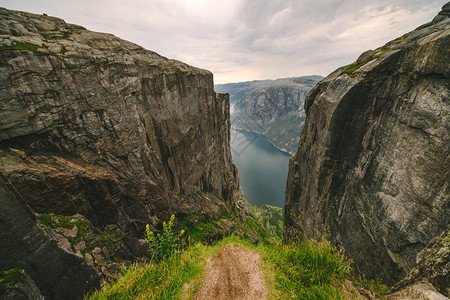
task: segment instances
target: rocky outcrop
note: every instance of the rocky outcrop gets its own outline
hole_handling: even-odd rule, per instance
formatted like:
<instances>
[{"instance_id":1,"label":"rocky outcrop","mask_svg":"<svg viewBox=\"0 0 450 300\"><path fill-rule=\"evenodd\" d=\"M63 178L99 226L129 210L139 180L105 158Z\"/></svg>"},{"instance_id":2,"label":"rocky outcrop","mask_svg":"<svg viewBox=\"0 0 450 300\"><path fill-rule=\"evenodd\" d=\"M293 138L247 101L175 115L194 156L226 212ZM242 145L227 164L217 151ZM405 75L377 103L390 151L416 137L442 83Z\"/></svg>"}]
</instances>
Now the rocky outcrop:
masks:
<instances>
[{"instance_id":1,"label":"rocky outcrop","mask_svg":"<svg viewBox=\"0 0 450 300\"><path fill-rule=\"evenodd\" d=\"M0 244L1 258L0 269L23 268L47 298L67 298L59 293L65 287L56 281L65 276L72 286L74 299L99 284L96 272L105 276L104 266L112 265L112 261L96 264L102 257L133 260L146 252L142 237L147 223L155 230L174 213L178 219L194 213L208 220L220 215L220 208L227 205L236 205L240 200L237 171L232 165L229 141L229 103L227 95L214 93L212 73L162 56L109 34L91 32L80 26L68 24L57 18L1 9L0 13L0 175L3 181L2 190L8 197L2 199L15 214L2 211L2 235ZM92 245L79 245L81 234L111 235L118 248L109 253L106 244L91 236ZM47 277L39 274L56 267L55 277L44 283ZM26 257L33 249L40 249L33 259ZM69 265L64 268L54 256L58 256ZM75 292L75 287L86 281L90 282ZM77 224L84 224L89 230L82 232ZM13 250L26 246L28 250L21 250L10 256Z\"/></svg>"},{"instance_id":2,"label":"rocky outcrop","mask_svg":"<svg viewBox=\"0 0 450 300\"><path fill-rule=\"evenodd\" d=\"M304 104L307 93L323 78L319 76L304 76L306 77L280 79L268 82L264 84L262 83L252 90L242 99L238 101L233 105L231 123L233 128L242 129L264 134L273 145L280 149L288 152L292 154L296 151L301 130L305 119Z\"/></svg>"},{"instance_id":3,"label":"rocky outcrop","mask_svg":"<svg viewBox=\"0 0 450 300\"><path fill-rule=\"evenodd\" d=\"M52 232L47 231L36 223L33 215L26 205L26 200L16 197L8 188L2 180L0 180L0 204L2 208L0 212L0 267L5 271L13 268L23 269L28 276L32 279L31 287L35 285L39 288L40 293L48 299L79 299L82 295L99 286L100 279L96 272L84 262L82 258L72 254L58 244L52 236ZM6 288L1 295L5 297L14 297L21 289L12 289ZM27 296L30 292L21 292ZM26 284L31 280L24 280ZM33 287L25 290L34 290ZM17 284L14 282L13 287ZM8 296L11 292L12 296Z\"/></svg>"},{"instance_id":4,"label":"rocky outcrop","mask_svg":"<svg viewBox=\"0 0 450 300\"><path fill-rule=\"evenodd\" d=\"M418 282L401 290L390 295L386 296L381 299L386 300L407 300L411 299L436 300L444 300L449 299L437 291L434 286L427 282Z\"/></svg>"},{"instance_id":5,"label":"rocky outcrop","mask_svg":"<svg viewBox=\"0 0 450 300\"><path fill-rule=\"evenodd\" d=\"M447 229L440 235L431 240L427 247L420 252L417 256L416 265L402 281L398 283L395 287L396 290L412 285L415 283L424 281L432 283L432 285L438 289L440 293L448 297L450 296L450 229Z\"/></svg>"},{"instance_id":6,"label":"rocky outcrop","mask_svg":"<svg viewBox=\"0 0 450 300\"><path fill-rule=\"evenodd\" d=\"M442 12L437 19L377 49L363 53L354 64L337 69L311 91L306 100L305 107L307 115L297 152L290 161L286 195L285 218L285 238L294 238L300 235L315 237L325 233L353 259L355 270L370 278L379 277L391 283L405 275L415 264L417 254L436 236L447 228L450 217L449 187L450 169L449 153L450 137L449 115L450 75L450 19ZM448 4L443 8L448 10Z\"/></svg>"}]
</instances>

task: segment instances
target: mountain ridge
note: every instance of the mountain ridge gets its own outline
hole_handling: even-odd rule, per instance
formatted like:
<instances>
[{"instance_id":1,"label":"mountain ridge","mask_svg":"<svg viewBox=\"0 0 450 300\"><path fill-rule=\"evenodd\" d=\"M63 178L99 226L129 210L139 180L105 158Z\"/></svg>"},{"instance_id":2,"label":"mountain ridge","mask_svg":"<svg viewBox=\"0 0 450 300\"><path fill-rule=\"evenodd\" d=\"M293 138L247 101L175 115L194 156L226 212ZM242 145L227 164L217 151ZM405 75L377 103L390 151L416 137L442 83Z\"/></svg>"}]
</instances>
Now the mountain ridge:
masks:
<instances>
[{"instance_id":1,"label":"mountain ridge","mask_svg":"<svg viewBox=\"0 0 450 300\"><path fill-rule=\"evenodd\" d=\"M255 81L233 84L239 87L236 89L225 86L220 89L230 93L230 95L240 95L243 97L232 104L231 113L232 128L250 131L262 134L266 136L271 144L283 151L292 154L295 152L304 119L304 115L303 104L307 94L322 77L314 75L299 77L283 78L275 80Z\"/></svg>"}]
</instances>

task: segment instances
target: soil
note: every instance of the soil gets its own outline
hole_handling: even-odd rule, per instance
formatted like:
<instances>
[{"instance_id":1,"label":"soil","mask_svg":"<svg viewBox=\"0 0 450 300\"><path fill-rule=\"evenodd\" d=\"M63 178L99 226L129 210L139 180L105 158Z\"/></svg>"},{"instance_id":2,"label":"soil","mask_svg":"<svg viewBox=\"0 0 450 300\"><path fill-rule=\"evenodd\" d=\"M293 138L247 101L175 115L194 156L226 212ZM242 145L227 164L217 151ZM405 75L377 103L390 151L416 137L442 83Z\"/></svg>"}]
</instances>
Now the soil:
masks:
<instances>
[{"instance_id":1,"label":"soil","mask_svg":"<svg viewBox=\"0 0 450 300\"><path fill-rule=\"evenodd\" d=\"M214 256L208 261L206 269L206 276L193 296L194 300L212 299L217 300L259 299L265 299L267 296L267 290L263 273L260 269L261 259L258 254L239 245L230 244L221 249L218 255Z\"/></svg>"}]
</instances>

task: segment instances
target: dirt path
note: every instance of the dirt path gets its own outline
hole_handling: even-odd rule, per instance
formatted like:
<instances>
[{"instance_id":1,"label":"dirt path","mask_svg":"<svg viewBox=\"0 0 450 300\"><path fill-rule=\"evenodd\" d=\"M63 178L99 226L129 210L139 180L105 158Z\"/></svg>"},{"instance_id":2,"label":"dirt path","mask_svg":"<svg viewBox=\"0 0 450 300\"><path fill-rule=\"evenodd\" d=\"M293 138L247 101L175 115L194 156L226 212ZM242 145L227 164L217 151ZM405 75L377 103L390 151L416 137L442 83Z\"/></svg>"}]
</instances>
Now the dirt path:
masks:
<instances>
[{"instance_id":1,"label":"dirt path","mask_svg":"<svg viewBox=\"0 0 450 300\"><path fill-rule=\"evenodd\" d=\"M265 284L264 274L260 269L260 263L261 259L258 254L239 245L230 244L221 249L219 254L211 258L208 262L206 270L206 276L194 295L193 300L200 300L209 299L220 300L257 299L265 299L267 295L267 290Z\"/></svg>"}]
</instances>

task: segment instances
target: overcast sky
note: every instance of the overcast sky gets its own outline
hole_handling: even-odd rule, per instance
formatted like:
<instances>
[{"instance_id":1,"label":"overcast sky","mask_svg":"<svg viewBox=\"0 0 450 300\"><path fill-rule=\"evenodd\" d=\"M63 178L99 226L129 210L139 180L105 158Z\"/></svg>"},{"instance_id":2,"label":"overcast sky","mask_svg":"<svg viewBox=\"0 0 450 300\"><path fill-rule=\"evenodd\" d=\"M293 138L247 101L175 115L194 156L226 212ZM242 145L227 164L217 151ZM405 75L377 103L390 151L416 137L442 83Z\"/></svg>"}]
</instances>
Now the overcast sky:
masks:
<instances>
[{"instance_id":1,"label":"overcast sky","mask_svg":"<svg viewBox=\"0 0 450 300\"><path fill-rule=\"evenodd\" d=\"M214 73L215 83L221 83L309 75L327 75L337 67L351 63L365 50L376 48L431 20L448 0L241 0L95 0L0 0L1 7L60 17L67 22L81 25L90 30L110 33L143 46L164 56L180 60L200 68L208 69Z\"/></svg>"}]
</instances>

